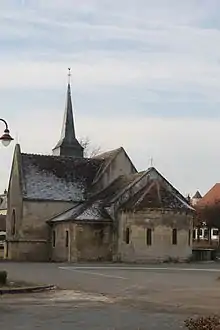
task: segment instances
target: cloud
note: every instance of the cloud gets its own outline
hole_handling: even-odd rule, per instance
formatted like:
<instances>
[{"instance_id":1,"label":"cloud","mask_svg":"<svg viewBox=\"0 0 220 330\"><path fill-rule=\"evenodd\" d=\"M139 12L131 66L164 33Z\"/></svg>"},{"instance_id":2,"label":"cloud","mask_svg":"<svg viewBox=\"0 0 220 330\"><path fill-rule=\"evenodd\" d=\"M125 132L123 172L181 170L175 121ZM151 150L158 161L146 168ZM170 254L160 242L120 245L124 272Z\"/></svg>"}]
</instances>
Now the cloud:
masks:
<instances>
[{"instance_id":1,"label":"cloud","mask_svg":"<svg viewBox=\"0 0 220 330\"><path fill-rule=\"evenodd\" d=\"M200 189L203 194L218 180L216 172L220 165L220 156L216 151L220 141L216 133L219 130L220 120L177 119L171 118L166 119L147 117L143 119L135 116L130 116L125 119L120 113L115 119L111 117L105 118L94 118L92 114L80 117L78 112L76 112L76 124L78 137L82 137L89 136L94 145L100 145L102 150L106 150L123 146L128 152L133 162L139 170L146 169L150 164L150 158L153 157L155 167L160 171L184 194L193 193L195 189ZM30 113L23 117L10 118L10 126L12 134L21 145L23 152L50 154L52 149L58 140L60 135L62 120L62 110L58 113L54 113L49 109L46 111ZM13 150L13 145L8 148L1 147L0 160L2 165L0 174L7 178ZM5 185L2 181L1 188L4 189ZM53 125L48 125L52 119Z\"/></svg>"},{"instance_id":2,"label":"cloud","mask_svg":"<svg viewBox=\"0 0 220 330\"><path fill-rule=\"evenodd\" d=\"M0 33L1 50L0 59L0 81L1 115L9 121L13 135L17 132L23 149L28 152L49 152L58 139L65 95L67 67L72 66L73 97L76 110L77 128L79 136L90 135L95 144L102 142L104 148L116 147L122 143L128 150L138 168L147 168L151 155L155 160L155 164L172 182L178 188L187 193L201 188L204 193L218 178L219 159L216 153L219 143L218 139L220 90L220 43L220 27L218 22L219 2L215 0L206 1L190 0L179 2L175 0L122 0L117 2L108 0L37 0L2 1L0 5L1 28ZM2 166L0 176L6 180L11 161L12 147L0 151L0 159ZM0 188L5 189L4 179ZM207 175L210 168L214 169Z\"/></svg>"}]
</instances>

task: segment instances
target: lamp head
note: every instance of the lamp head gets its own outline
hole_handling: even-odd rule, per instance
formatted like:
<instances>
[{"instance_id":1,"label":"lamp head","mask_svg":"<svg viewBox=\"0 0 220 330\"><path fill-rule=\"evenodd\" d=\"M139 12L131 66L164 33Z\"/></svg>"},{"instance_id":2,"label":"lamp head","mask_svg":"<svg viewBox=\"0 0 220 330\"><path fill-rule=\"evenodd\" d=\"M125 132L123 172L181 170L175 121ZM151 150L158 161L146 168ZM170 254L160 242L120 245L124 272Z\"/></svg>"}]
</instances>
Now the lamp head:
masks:
<instances>
[{"instance_id":1,"label":"lamp head","mask_svg":"<svg viewBox=\"0 0 220 330\"><path fill-rule=\"evenodd\" d=\"M12 140L14 140L10 135L10 133L8 129L6 129L5 128L4 133L0 138L0 141L1 139L3 145L6 147L10 144Z\"/></svg>"}]
</instances>

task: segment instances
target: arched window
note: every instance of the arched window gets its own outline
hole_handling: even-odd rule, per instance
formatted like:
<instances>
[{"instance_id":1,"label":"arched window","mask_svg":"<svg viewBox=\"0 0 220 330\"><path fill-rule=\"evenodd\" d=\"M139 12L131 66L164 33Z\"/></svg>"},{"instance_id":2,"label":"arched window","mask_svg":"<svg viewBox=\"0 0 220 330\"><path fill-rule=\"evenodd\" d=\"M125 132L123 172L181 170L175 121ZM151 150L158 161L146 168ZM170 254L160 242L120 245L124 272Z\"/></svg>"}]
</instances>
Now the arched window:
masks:
<instances>
[{"instance_id":1,"label":"arched window","mask_svg":"<svg viewBox=\"0 0 220 330\"><path fill-rule=\"evenodd\" d=\"M189 228L188 235L188 244L190 247L191 243L191 230Z\"/></svg>"},{"instance_id":2,"label":"arched window","mask_svg":"<svg viewBox=\"0 0 220 330\"><path fill-rule=\"evenodd\" d=\"M146 243L148 246L152 245L152 229L151 228L147 228L146 233Z\"/></svg>"},{"instance_id":3,"label":"arched window","mask_svg":"<svg viewBox=\"0 0 220 330\"><path fill-rule=\"evenodd\" d=\"M130 228L126 228L125 233L125 240L126 244L129 244L130 242Z\"/></svg>"},{"instance_id":4,"label":"arched window","mask_svg":"<svg viewBox=\"0 0 220 330\"><path fill-rule=\"evenodd\" d=\"M172 243L173 245L177 245L177 230L175 227L172 231Z\"/></svg>"},{"instance_id":5,"label":"arched window","mask_svg":"<svg viewBox=\"0 0 220 330\"><path fill-rule=\"evenodd\" d=\"M56 233L54 229L52 232L52 246L55 247L56 245Z\"/></svg>"},{"instance_id":6,"label":"arched window","mask_svg":"<svg viewBox=\"0 0 220 330\"><path fill-rule=\"evenodd\" d=\"M16 215L15 210L14 208L12 212L11 225L11 230L12 236L14 236L16 232Z\"/></svg>"},{"instance_id":7,"label":"arched window","mask_svg":"<svg viewBox=\"0 0 220 330\"><path fill-rule=\"evenodd\" d=\"M65 246L68 247L69 247L69 232L70 231L66 230L65 241Z\"/></svg>"}]
</instances>

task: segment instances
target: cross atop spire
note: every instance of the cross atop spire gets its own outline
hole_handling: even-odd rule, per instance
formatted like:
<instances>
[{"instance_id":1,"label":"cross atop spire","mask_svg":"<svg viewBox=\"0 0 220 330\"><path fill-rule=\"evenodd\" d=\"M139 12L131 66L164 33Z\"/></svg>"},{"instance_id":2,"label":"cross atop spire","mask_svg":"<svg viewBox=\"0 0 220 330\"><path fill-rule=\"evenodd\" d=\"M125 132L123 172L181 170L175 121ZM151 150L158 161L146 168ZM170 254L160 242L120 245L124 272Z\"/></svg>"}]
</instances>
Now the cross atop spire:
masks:
<instances>
[{"instance_id":1,"label":"cross atop spire","mask_svg":"<svg viewBox=\"0 0 220 330\"><path fill-rule=\"evenodd\" d=\"M71 78L71 68L68 68L68 84L70 84Z\"/></svg>"},{"instance_id":2,"label":"cross atop spire","mask_svg":"<svg viewBox=\"0 0 220 330\"><path fill-rule=\"evenodd\" d=\"M83 157L83 147L81 146L76 138L75 133L74 121L72 104L71 93L71 88L70 84L71 72L69 67L68 69L68 81L67 90L66 105L64 115L63 125L62 128L61 137L55 148L53 150L53 154L55 155L66 156L79 157Z\"/></svg>"}]
</instances>

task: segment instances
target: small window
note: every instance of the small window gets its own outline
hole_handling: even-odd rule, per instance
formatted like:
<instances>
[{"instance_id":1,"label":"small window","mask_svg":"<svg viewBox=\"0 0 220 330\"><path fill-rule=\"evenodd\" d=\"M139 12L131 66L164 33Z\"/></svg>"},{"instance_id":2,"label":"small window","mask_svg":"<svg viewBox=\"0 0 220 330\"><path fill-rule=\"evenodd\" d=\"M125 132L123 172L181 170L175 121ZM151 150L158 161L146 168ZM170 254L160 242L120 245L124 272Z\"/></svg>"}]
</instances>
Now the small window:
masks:
<instances>
[{"instance_id":1,"label":"small window","mask_svg":"<svg viewBox=\"0 0 220 330\"><path fill-rule=\"evenodd\" d=\"M94 236L96 243L101 244L103 243L104 238L105 234L104 236L104 230L102 229L98 229L94 231Z\"/></svg>"},{"instance_id":2,"label":"small window","mask_svg":"<svg viewBox=\"0 0 220 330\"><path fill-rule=\"evenodd\" d=\"M209 230L208 229L204 229L204 238L207 239L208 239L209 235Z\"/></svg>"},{"instance_id":3,"label":"small window","mask_svg":"<svg viewBox=\"0 0 220 330\"><path fill-rule=\"evenodd\" d=\"M195 241L196 237L196 229L193 229L193 238Z\"/></svg>"},{"instance_id":4,"label":"small window","mask_svg":"<svg viewBox=\"0 0 220 330\"><path fill-rule=\"evenodd\" d=\"M104 231L102 228L99 232L99 240L100 244L102 244L104 239Z\"/></svg>"},{"instance_id":5,"label":"small window","mask_svg":"<svg viewBox=\"0 0 220 330\"><path fill-rule=\"evenodd\" d=\"M130 242L130 229L128 228L126 228L125 235L125 240L126 244L129 244Z\"/></svg>"},{"instance_id":6,"label":"small window","mask_svg":"<svg viewBox=\"0 0 220 330\"><path fill-rule=\"evenodd\" d=\"M69 245L69 232L67 229L65 239L65 246L68 247Z\"/></svg>"},{"instance_id":7,"label":"small window","mask_svg":"<svg viewBox=\"0 0 220 330\"><path fill-rule=\"evenodd\" d=\"M177 229L173 229L172 232L172 243L173 245L177 245Z\"/></svg>"},{"instance_id":8,"label":"small window","mask_svg":"<svg viewBox=\"0 0 220 330\"><path fill-rule=\"evenodd\" d=\"M0 233L0 242L3 241L5 241L6 237L6 232L2 231Z\"/></svg>"},{"instance_id":9,"label":"small window","mask_svg":"<svg viewBox=\"0 0 220 330\"><path fill-rule=\"evenodd\" d=\"M188 233L188 244L190 247L191 243L191 230L189 230Z\"/></svg>"},{"instance_id":10,"label":"small window","mask_svg":"<svg viewBox=\"0 0 220 330\"><path fill-rule=\"evenodd\" d=\"M203 230L201 229L199 229L199 236L202 236L203 234Z\"/></svg>"},{"instance_id":11,"label":"small window","mask_svg":"<svg viewBox=\"0 0 220 330\"><path fill-rule=\"evenodd\" d=\"M52 246L55 247L56 243L56 234L55 230L53 230L52 235Z\"/></svg>"},{"instance_id":12,"label":"small window","mask_svg":"<svg viewBox=\"0 0 220 330\"><path fill-rule=\"evenodd\" d=\"M152 229L148 228L146 232L146 243L148 246L152 245Z\"/></svg>"},{"instance_id":13,"label":"small window","mask_svg":"<svg viewBox=\"0 0 220 330\"><path fill-rule=\"evenodd\" d=\"M217 229L214 229L213 231L213 235L216 236L218 236L219 233Z\"/></svg>"},{"instance_id":14,"label":"small window","mask_svg":"<svg viewBox=\"0 0 220 330\"><path fill-rule=\"evenodd\" d=\"M16 216L15 211L13 208L12 215L11 223L12 229L11 230L12 236L14 236L16 232Z\"/></svg>"}]
</instances>

